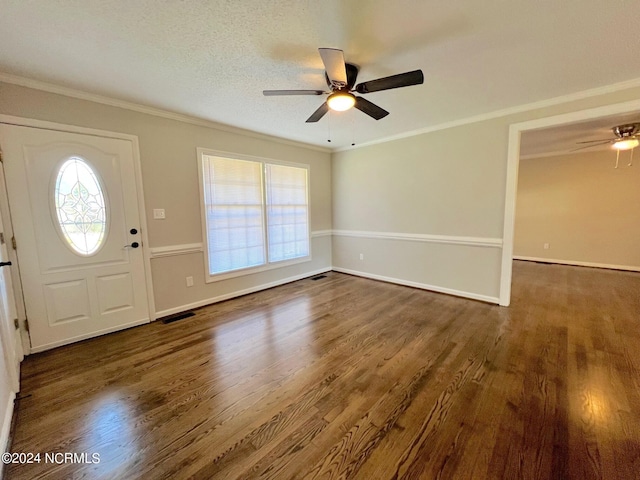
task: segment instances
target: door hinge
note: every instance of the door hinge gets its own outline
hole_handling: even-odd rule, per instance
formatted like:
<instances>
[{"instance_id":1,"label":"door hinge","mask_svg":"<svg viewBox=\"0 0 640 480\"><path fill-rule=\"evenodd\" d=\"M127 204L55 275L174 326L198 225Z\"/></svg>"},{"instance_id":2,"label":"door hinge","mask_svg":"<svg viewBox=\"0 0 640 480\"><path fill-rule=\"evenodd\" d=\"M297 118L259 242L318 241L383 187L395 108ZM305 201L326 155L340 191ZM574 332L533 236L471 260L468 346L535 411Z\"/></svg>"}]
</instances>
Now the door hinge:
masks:
<instances>
[{"instance_id":1,"label":"door hinge","mask_svg":"<svg viewBox=\"0 0 640 480\"><path fill-rule=\"evenodd\" d=\"M4 233L2 232L0 232L0 245L5 244Z\"/></svg>"},{"instance_id":2,"label":"door hinge","mask_svg":"<svg viewBox=\"0 0 640 480\"><path fill-rule=\"evenodd\" d=\"M17 244L15 236L13 236L11 240L13 250L17 250Z\"/></svg>"},{"instance_id":3,"label":"door hinge","mask_svg":"<svg viewBox=\"0 0 640 480\"><path fill-rule=\"evenodd\" d=\"M0 150L0 163L3 163L3 157L2 150Z\"/></svg>"},{"instance_id":4,"label":"door hinge","mask_svg":"<svg viewBox=\"0 0 640 480\"><path fill-rule=\"evenodd\" d=\"M15 329L19 329L19 322L17 318L15 318L14 321L14 325Z\"/></svg>"},{"instance_id":5,"label":"door hinge","mask_svg":"<svg viewBox=\"0 0 640 480\"><path fill-rule=\"evenodd\" d=\"M29 324L28 319L25 318L25 319L24 323L26 332L30 332Z\"/></svg>"}]
</instances>

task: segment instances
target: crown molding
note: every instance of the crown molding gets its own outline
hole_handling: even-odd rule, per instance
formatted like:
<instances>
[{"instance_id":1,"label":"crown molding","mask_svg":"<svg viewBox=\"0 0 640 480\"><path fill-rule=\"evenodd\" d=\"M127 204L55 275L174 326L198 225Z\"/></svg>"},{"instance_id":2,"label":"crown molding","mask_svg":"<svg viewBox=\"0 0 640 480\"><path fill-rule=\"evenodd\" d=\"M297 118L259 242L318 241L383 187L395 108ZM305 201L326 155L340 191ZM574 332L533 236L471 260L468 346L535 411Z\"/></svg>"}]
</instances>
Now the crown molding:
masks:
<instances>
[{"instance_id":1,"label":"crown molding","mask_svg":"<svg viewBox=\"0 0 640 480\"><path fill-rule=\"evenodd\" d=\"M350 146L333 149L261 133L175 112L96 94L12 74L0 72L0 82L16 85L110 106L116 107L213 129L321 152L326 153L337 153L356 149L465 125L493 119L524 112L548 107L583 99L617 92L633 88L640 87L640 78L630 80L530 103L442 123Z\"/></svg>"},{"instance_id":2,"label":"crown molding","mask_svg":"<svg viewBox=\"0 0 640 480\"><path fill-rule=\"evenodd\" d=\"M332 150L328 148L269 135L188 115L113 98L76 89L6 73L0 71L0 82L21 86L77 99L84 100L146 114L213 129L230 133L242 135L264 140L326 153L331 153Z\"/></svg>"},{"instance_id":3,"label":"crown molding","mask_svg":"<svg viewBox=\"0 0 640 480\"><path fill-rule=\"evenodd\" d=\"M332 153L347 151L415 136L465 125L498 118L557 105L625 90L632 88L640 87L640 77L626 81L586 90L535 102L468 117L410 131L403 133L366 142L351 146L334 149Z\"/></svg>"}]
</instances>

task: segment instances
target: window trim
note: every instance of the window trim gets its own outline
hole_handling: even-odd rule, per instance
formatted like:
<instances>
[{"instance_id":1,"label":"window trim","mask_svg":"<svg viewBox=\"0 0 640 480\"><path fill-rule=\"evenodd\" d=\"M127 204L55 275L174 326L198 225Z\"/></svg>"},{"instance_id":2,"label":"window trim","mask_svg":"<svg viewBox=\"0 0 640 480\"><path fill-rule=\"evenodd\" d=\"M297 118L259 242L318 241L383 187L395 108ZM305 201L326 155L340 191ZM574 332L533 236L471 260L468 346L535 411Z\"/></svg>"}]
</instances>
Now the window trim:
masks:
<instances>
[{"instance_id":1,"label":"window trim","mask_svg":"<svg viewBox=\"0 0 640 480\"><path fill-rule=\"evenodd\" d=\"M312 257L310 186L311 165L296 163L268 158L197 147L197 159L201 231L203 250L205 283L210 283L290 266L311 261ZM214 156L237 160L257 162L261 164L261 182L262 204L264 223L263 237L265 244L265 263L258 266L244 268L216 274L209 274L209 247L207 235L206 212L204 189L203 160L204 155ZM306 169L307 173L306 203L307 207L307 225L309 248L309 252L307 256L273 262L269 260L268 247L269 243L267 217L266 186L265 164L280 165Z\"/></svg>"}]
</instances>

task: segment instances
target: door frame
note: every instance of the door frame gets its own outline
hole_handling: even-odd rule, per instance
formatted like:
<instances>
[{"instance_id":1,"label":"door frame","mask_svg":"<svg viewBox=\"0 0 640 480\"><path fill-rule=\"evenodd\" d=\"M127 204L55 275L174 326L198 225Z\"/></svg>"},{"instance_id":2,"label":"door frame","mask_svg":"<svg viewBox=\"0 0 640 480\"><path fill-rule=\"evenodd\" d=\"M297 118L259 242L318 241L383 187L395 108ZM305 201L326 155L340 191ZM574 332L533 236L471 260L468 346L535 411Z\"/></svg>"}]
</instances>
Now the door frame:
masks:
<instances>
[{"instance_id":1,"label":"door frame","mask_svg":"<svg viewBox=\"0 0 640 480\"><path fill-rule=\"evenodd\" d=\"M604 117L634 112L640 110L640 100L633 100L548 117L511 124L509 130L505 200L503 232L503 241L501 267L499 305L504 306L509 306L511 298L511 291L516 203L520 154L520 142L522 132L557 126Z\"/></svg>"},{"instance_id":2,"label":"door frame","mask_svg":"<svg viewBox=\"0 0 640 480\"><path fill-rule=\"evenodd\" d=\"M9 282L5 291L9 304L4 308L0 308L0 341L3 347L6 370L11 383L11 390L15 393L20 391L20 364L23 360L22 339L20 332L18 332L20 343L17 342L18 338L13 327L13 320L12 315L5 316L5 310L18 316L15 300L16 296L14 292L12 279L13 275L9 273ZM4 218L0 211L0 223L3 227L1 231L6 232L4 225ZM4 241L8 253L11 248ZM3 295L0 301L5 300Z\"/></svg>"},{"instance_id":3,"label":"door frame","mask_svg":"<svg viewBox=\"0 0 640 480\"><path fill-rule=\"evenodd\" d=\"M0 123L69 133L73 133L128 141L132 143L133 166L135 174L136 194L137 205L140 213L140 226L142 241L142 248L149 317L150 322L156 320L155 304L151 271L151 252L148 235L147 221L142 178L142 172L138 137L135 135L64 124L29 118L0 114ZM20 268L15 250L8 248L9 256L16 267L17 273L14 277L14 292L20 323L22 338L25 339L24 324L23 320L27 317L22 290L22 285L20 281L16 284L15 277L20 278ZM0 181L0 207L5 211L10 211L5 183ZM31 353L30 341L23 345L25 354ZM12 218L4 219L6 225L8 223L13 232Z\"/></svg>"},{"instance_id":4,"label":"door frame","mask_svg":"<svg viewBox=\"0 0 640 480\"><path fill-rule=\"evenodd\" d=\"M8 203L8 194L6 190L6 179L4 169L4 164L0 164L0 209L3 219L3 226L8 257L13 264L10 273L13 288L14 304L18 321L18 332L23 354L28 354L30 351L30 339L27 334L24 324L25 314L24 302L22 297L21 278L18 268L17 257L16 251L9 245L13 236L13 226L11 222L11 214Z\"/></svg>"}]
</instances>

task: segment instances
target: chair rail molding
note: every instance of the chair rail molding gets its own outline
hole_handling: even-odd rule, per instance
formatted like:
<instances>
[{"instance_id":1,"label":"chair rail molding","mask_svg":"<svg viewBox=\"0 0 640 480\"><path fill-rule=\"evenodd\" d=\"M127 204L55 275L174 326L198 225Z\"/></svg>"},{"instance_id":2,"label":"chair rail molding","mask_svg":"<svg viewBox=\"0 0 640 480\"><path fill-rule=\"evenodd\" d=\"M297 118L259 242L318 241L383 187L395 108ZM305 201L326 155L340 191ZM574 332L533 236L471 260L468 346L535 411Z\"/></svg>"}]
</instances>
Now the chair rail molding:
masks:
<instances>
[{"instance_id":1,"label":"chair rail molding","mask_svg":"<svg viewBox=\"0 0 640 480\"><path fill-rule=\"evenodd\" d=\"M430 243L435 243L461 245L501 248L503 243L501 238L485 237L457 236L428 234L423 234L392 232L358 231L345 230L333 230L333 236L380 239L387 239L408 241Z\"/></svg>"},{"instance_id":2,"label":"chair rail molding","mask_svg":"<svg viewBox=\"0 0 640 480\"><path fill-rule=\"evenodd\" d=\"M151 258L156 258L188 254L197 253L202 252L204 247L202 243L193 243L191 244L185 244L173 245L158 247L152 247L150 250Z\"/></svg>"}]
</instances>

